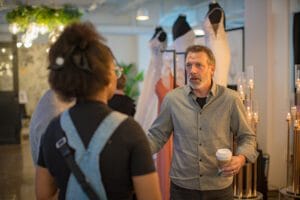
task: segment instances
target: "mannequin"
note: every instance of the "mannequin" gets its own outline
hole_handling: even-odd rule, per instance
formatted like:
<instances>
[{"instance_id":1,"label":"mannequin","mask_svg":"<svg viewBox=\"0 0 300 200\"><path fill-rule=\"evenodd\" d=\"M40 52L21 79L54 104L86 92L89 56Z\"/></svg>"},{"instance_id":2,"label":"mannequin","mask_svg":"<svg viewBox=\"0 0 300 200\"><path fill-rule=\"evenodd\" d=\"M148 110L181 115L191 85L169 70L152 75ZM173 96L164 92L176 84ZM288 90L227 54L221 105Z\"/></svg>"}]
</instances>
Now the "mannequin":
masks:
<instances>
[{"instance_id":1,"label":"mannequin","mask_svg":"<svg viewBox=\"0 0 300 200\"><path fill-rule=\"evenodd\" d=\"M224 15L224 12L222 8L216 1L212 1L209 5L209 9L207 14L209 17L209 21L210 19L211 24L217 24L220 22L222 15L222 11ZM224 27L226 30L225 16L224 18L224 22L223 20ZM215 9L218 8L220 9Z\"/></svg>"},{"instance_id":2,"label":"mannequin","mask_svg":"<svg viewBox=\"0 0 300 200\"><path fill-rule=\"evenodd\" d=\"M205 32L205 43L213 52L215 56L216 60L216 69L214 75L214 81L217 83L226 87L228 83L228 77L230 66L230 58L231 58L229 45L224 25L225 17L224 11L220 5L215 2L209 3L209 8L206 16L204 21L203 28Z\"/></svg>"},{"instance_id":3,"label":"mannequin","mask_svg":"<svg viewBox=\"0 0 300 200\"><path fill-rule=\"evenodd\" d=\"M173 25L172 29L173 39L174 41L178 38L185 34L186 33L191 30L191 28L189 24L188 24L186 20L186 16L182 14L176 19L176 20Z\"/></svg>"},{"instance_id":4,"label":"mannequin","mask_svg":"<svg viewBox=\"0 0 300 200\"><path fill-rule=\"evenodd\" d=\"M163 42L166 41L166 36L167 38L166 32L163 31L165 30L161 29L163 28L159 26L155 28L155 32L152 37L151 40L155 38L157 35L158 34L159 34L158 38L159 42Z\"/></svg>"},{"instance_id":5,"label":"mannequin","mask_svg":"<svg viewBox=\"0 0 300 200\"><path fill-rule=\"evenodd\" d=\"M189 24L186 19L186 15L180 14L174 23L172 27L173 41L174 39L173 45L175 50L177 54L176 59L176 69L177 73L176 78L176 85L181 86L185 84L185 75L184 58L184 54L183 54L188 46L193 45L195 41L195 36L194 32Z\"/></svg>"},{"instance_id":6,"label":"mannequin","mask_svg":"<svg viewBox=\"0 0 300 200\"><path fill-rule=\"evenodd\" d=\"M155 118L157 117L158 99L153 97L156 97L155 90L155 85L161 76L162 72L163 65L163 61L162 50L166 49L167 41L167 35L165 31L160 27L156 27L155 31L152 37L149 42L149 47L151 51L151 57L149 65L144 77L143 87L140 94L137 104L136 111L134 117L139 123L142 127L144 131L147 131L150 127ZM145 109L149 107L154 109Z\"/></svg>"}]
</instances>

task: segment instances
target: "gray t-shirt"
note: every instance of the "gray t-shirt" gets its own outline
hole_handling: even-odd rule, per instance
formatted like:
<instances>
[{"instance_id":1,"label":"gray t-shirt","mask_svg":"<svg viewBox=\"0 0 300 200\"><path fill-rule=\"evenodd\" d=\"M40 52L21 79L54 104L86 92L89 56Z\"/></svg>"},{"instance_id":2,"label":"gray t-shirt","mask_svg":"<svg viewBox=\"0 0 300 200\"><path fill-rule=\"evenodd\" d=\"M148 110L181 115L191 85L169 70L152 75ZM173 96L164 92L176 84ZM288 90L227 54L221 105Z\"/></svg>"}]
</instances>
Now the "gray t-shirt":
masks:
<instances>
[{"instance_id":1,"label":"gray t-shirt","mask_svg":"<svg viewBox=\"0 0 300 200\"><path fill-rule=\"evenodd\" d=\"M38 157L39 153L40 140L42 135L43 135L52 119L57 116L63 111L73 105L73 101L72 103L66 103L59 100L56 96L53 90L49 89L45 93L41 98L38 103L38 104L32 116L30 123L30 140L32 157L35 165L37 164Z\"/></svg>"}]
</instances>

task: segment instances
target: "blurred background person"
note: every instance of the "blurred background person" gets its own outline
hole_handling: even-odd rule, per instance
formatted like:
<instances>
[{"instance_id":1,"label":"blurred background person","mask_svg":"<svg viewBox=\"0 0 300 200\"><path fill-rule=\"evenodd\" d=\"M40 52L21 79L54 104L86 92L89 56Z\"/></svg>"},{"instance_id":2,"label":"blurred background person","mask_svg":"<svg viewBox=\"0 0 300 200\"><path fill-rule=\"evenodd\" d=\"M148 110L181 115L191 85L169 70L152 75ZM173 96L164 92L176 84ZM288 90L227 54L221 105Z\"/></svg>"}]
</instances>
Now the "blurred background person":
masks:
<instances>
[{"instance_id":1,"label":"blurred background person","mask_svg":"<svg viewBox=\"0 0 300 200\"><path fill-rule=\"evenodd\" d=\"M35 109L31 118L30 125L30 133L29 131L30 140L31 152L34 165L37 165L37 161L39 153L40 140L50 122L54 117L58 116L61 112L75 104L73 99L64 99L57 96L53 90L49 89L44 94L39 101L38 104Z\"/></svg>"},{"instance_id":2,"label":"blurred background person","mask_svg":"<svg viewBox=\"0 0 300 200\"><path fill-rule=\"evenodd\" d=\"M133 117L136 111L136 106L134 100L128 96L124 93L124 87L125 89L127 79L124 73L122 73L120 77L117 81L117 88L114 94L114 95L108 102L109 107L115 110ZM118 67L121 69L123 68Z\"/></svg>"}]
</instances>

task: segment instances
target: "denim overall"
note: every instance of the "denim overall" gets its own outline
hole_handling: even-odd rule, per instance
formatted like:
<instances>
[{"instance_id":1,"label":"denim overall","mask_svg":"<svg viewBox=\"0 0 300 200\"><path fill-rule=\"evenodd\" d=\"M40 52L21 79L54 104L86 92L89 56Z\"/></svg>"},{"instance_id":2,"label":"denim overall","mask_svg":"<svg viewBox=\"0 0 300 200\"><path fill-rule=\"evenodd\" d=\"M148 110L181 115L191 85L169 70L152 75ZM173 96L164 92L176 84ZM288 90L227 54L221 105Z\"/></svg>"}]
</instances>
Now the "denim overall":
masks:
<instances>
[{"instance_id":1,"label":"denim overall","mask_svg":"<svg viewBox=\"0 0 300 200\"><path fill-rule=\"evenodd\" d=\"M69 146L75 150L75 160L78 165L84 174L87 180L92 186L100 198L102 200L107 200L105 189L103 185L100 170L99 162L100 158L100 154L105 145L112 134L115 130L128 116L117 112L111 112L101 123L96 130L89 143L89 144L86 150L84 146L69 114L68 110L62 113L60 120L60 124L66 135ZM68 181L66 193L66 199L77 200L87 200L89 199L86 194L81 187L72 172Z\"/></svg>"}]
</instances>

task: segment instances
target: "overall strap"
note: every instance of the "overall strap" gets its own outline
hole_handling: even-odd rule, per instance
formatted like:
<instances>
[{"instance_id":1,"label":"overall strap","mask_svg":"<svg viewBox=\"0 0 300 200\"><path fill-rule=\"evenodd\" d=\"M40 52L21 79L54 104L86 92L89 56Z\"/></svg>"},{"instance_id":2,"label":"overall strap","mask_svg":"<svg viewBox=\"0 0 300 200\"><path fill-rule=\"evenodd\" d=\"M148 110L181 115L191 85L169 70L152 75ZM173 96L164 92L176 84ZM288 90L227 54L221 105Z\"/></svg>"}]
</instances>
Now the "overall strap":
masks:
<instances>
[{"instance_id":1,"label":"overall strap","mask_svg":"<svg viewBox=\"0 0 300 200\"><path fill-rule=\"evenodd\" d=\"M67 137L67 142L69 146L75 150L75 158L76 162L79 162L83 152L85 151L85 148L83 142L82 142L78 132L77 131L73 122L69 114L69 110L65 110L61 115L60 120L60 124ZM79 153L80 152L82 153Z\"/></svg>"},{"instance_id":2,"label":"overall strap","mask_svg":"<svg viewBox=\"0 0 300 200\"><path fill-rule=\"evenodd\" d=\"M111 136L112 134L115 130L120 124L120 123L124 121L128 116L119 112L114 112L116 111L112 112L107 116L96 130L90 142L89 143L88 148L87 150L91 152L101 152L106 143Z\"/></svg>"},{"instance_id":3,"label":"overall strap","mask_svg":"<svg viewBox=\"0 0 300 200\"><path fill-rule=\"evenodd\" d=\"M80 168L85 175L86 179L93 187L100 198L101 199L106 200L107 198L106 194L101 178L100 168L99 164L100 154L105 145L115 130L127 117L126 115L116 112L111 112L101 123L96 130L89 143L87 149L85 149L77 131L67 110L61 115L61 125L66 134L70 146L75 149L75 159ZM86 195L78 183L73 174L71 174L68 183L66 194L66 199L88 199Z\"/></svg>"}]
</instances>

